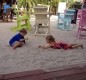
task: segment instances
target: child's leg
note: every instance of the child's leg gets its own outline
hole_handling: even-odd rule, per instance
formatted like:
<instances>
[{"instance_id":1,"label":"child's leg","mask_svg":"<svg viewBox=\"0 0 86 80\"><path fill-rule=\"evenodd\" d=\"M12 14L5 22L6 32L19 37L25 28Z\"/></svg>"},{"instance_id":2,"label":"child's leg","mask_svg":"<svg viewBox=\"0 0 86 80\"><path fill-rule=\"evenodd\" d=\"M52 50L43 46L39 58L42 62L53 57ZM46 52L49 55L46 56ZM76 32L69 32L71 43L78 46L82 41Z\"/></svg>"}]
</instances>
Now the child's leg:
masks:
<instances>
[{"instance_id":1,"label":"child's leg","mask_svg":"<svg viewBox=\"0 0 86 80\"><path fill-rule=\"evenodd\" d=\"M73 46L78 44L70 44L70 46Z\"/></svg>"},{"instance_id":2,"label":"child's leg","mask_svg":"<svg viewBox=\"0 0 86 80\"><path fill-rule=\"evenodd\" d=\"M18 47L22 47L23 44L21 42L17 41L13 44L13 49L14 49Z\"/></svg>"},{"instance_id":3,"label":"child's leg","mask_svg":"<svg viewBox=\"0 0 86 80\"><path fill-rule=\"evenodd\" d=\"M76 44L77 45L71 45L71 47L72 49L80 47L83 48L83 45L81 43L80 45Z\"/></svg>"}]
</instances>

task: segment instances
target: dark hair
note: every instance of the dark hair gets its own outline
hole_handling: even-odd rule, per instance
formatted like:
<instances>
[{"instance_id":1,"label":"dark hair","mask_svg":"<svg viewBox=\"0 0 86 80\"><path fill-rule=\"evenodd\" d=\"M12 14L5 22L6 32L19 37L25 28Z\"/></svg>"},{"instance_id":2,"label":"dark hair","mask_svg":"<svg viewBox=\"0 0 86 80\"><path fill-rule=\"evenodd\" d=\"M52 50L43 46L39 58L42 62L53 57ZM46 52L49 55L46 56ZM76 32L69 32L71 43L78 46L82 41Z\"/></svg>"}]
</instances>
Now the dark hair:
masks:
<instances>
[{"instance_id":1,"label":"dark hair","mask_svg":"<svg viewBox=\"0 0 86 80\"><path fill-rule=\"evenodd\" d=\"M47 37L46 35L46 40L47 40L51 42L55 41L55 39L52 35L48 35Z\"/></svg>"},{"instance_id":2,"label":"dark hair","mask_svg":"<svg viewBox=\"0 0 86 80\"><path fill-rule=\"evenodd\" d=\"M27 34L26 28L25 30L24 28L19 31L26 34Z\"/></svg>"}]
</instances>

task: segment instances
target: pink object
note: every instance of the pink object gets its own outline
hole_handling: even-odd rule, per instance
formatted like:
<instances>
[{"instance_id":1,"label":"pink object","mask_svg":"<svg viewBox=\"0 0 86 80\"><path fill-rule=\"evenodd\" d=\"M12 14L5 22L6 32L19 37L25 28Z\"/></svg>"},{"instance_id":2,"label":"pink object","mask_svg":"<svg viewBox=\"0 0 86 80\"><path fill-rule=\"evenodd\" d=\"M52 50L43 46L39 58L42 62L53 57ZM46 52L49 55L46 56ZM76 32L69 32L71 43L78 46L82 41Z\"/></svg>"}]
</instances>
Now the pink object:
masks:
<instances>
[{"instance_id":1,"label":"pink object","mask_svg":"<svg viewBox=\"0 0 86 80\"><path fill-rule=\"evenodd\" d=\"M86 32L86 9L82 9L81 12L79 24L78 31L77 36L78 34L78 38L86 38L86 35L82 35L81 32L83 32L81 31Z\"/></svg>"},{"instance_id":2,"label":"pink object","mask_svg":"<svg viewBox=\"0 0 86 80\"><path fill-rule=\"evenodd\" d=\"M77 15L77 19L80 20L80 17L82 13L82 11L83 10L79 9Z\"/></svg>"}]
</instances>

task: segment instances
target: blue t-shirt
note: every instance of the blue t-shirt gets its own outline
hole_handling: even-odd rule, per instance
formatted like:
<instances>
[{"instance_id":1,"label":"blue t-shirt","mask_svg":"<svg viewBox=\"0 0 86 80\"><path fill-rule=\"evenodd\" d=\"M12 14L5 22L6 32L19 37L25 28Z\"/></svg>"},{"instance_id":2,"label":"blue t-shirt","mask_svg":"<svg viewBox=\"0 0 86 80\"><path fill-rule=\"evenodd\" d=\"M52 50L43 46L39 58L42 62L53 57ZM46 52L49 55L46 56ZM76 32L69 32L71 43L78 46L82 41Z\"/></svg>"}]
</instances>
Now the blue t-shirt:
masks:
<instances>
[{"instance_id":1,"label":"blue t-shirt","mask_svg":"<svg viewBox=\"0 0 86 80\"><path fill-rule=\"evenodd\" d=\"M6 11L8 8L12 8L7 4L5 2L3 9L4 7L4 12L2 13L6 13Z\"/></svg>"},{"instance_id":2,"label":"blue t-shirt","mask_svg":"<svg viewBox=\"0 0 86 80\"><path fill-rule=\"evenodd\" d=\"M24 37L19 33L17 34L11 38L11 41L10 39L9 43L12 47L12 44L16 41L20 41L20 39L24 39ZM26 42L24 41L23 41L24 43Z\"/></svg>"}]
</instances>

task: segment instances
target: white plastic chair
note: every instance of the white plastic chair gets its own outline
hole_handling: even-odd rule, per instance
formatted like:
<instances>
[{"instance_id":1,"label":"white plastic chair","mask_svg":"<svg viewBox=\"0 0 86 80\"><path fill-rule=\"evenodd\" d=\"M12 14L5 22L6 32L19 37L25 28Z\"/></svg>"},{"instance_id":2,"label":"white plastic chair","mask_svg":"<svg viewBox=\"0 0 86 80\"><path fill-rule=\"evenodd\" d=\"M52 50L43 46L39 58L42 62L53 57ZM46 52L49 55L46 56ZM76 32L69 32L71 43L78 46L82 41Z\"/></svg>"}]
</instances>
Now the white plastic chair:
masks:
<instances>
[{"instance_id":1,"label":"white plastic chair","mask_svg":"<svg viewBox=\"0 0 86 80\"><path fill-rule=\"evenodd\" d=\"M48 35L46 34L50 33L50 16L48 12L47 11L48 7L46 6L38 6L34 7L35 14L34 12L35 16L35 35Z\"/></svg>"}]
</instances>

